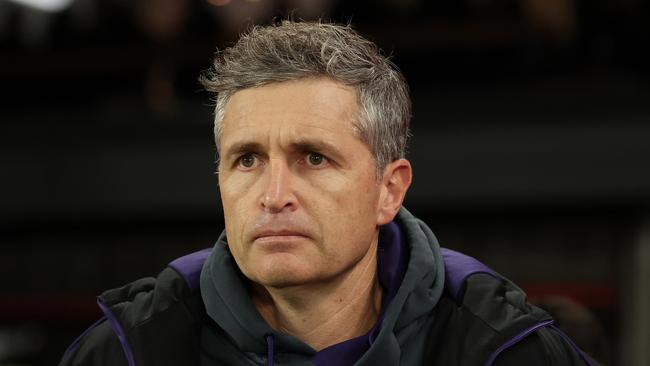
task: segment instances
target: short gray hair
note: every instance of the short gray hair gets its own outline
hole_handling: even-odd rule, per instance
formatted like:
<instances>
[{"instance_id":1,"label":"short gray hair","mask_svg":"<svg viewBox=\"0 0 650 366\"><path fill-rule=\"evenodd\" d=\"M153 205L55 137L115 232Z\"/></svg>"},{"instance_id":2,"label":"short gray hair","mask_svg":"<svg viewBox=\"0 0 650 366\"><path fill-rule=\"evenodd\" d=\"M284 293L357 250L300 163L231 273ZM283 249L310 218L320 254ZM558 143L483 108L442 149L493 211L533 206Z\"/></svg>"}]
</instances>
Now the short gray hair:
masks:
<instances>
[{"instance_id":1,"label":"short gray hair","mask_svg":"<svg viewBox=\"0 0 650 366\"><path fill-rule=\"evenodd\" d=\"M411 104L408 87L402 74L388 58L382 55L374 43L362 37L348 25L342 25L317 22L297 22L286 20L278 24L267 26L256 26L241 37L235 45L218 52L212 69L202 75L200 79L207 91L216 93L215 120L214 132L218 149L225 106L231 96L238 91L274 83L313 77L328 77L335 81L356 88L360 114L353 123L358 137L368 146L374 157L379 178L387 164L405 156L411 113Z\"/></svg>"}]
</instances>

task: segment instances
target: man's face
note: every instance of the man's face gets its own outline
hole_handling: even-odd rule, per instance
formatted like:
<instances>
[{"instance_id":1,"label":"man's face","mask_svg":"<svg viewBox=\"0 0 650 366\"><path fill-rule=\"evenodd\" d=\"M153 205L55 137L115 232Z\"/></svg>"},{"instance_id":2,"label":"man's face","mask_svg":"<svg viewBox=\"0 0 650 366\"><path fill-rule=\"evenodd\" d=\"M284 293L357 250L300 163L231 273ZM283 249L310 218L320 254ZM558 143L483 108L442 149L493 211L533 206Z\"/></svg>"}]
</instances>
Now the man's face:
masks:
<instances>
[{"instance_id":1,"label":"man's face","mask_svg":"<svg viewBox=\"0 0 650 366\"><path fill-rule=\"evenodd\" d=\"M354 89L324 78L277 83L239 91L232 96L226 105L220 142L219 182L229 247L240 269L251 280L265 286L280 287L326 282L345 274L365 256L374 254L378 225L382 224L379 211L381 184L376 180L375 165L370 149L354 134L352 121L358 114L358 104Z\"/></svg>"}]
</instances>

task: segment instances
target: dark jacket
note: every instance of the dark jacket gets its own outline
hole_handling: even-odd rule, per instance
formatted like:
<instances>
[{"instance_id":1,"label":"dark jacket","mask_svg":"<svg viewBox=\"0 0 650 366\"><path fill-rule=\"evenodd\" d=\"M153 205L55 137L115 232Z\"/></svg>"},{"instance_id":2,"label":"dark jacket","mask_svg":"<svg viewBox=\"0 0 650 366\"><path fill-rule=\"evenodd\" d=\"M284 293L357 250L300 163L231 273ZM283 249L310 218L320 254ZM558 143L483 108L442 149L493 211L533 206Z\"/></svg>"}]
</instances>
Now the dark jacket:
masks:
<instances>
[{"instance_id":1,"label":"dark jacket","mask_svg":"<svg viewBox=\"0 0 650 366\"><path fill-rule=\"evenodd\" d=\"M402 209L389 229L380 231L380 249L389 236L400 236L391 240L403 241L407 247L405 272L384 311L382 320L369 348L355 365L554 365L585 365L591 362L563 334L553 327L552 320L545 312L526 303L525 294L513 284L475 260L462 254L440 248L434 236L426 225ZM315 351L295 338L272 330L256 312L247 295L246 284L227 248L226 240L223 236L211 251L203 251L172 262L156 279L146 278L118 289L107 291L97 299L106 316L70 346L63 358L61 365L286 365L310 364Z\"/></svg>"}]
</instances>

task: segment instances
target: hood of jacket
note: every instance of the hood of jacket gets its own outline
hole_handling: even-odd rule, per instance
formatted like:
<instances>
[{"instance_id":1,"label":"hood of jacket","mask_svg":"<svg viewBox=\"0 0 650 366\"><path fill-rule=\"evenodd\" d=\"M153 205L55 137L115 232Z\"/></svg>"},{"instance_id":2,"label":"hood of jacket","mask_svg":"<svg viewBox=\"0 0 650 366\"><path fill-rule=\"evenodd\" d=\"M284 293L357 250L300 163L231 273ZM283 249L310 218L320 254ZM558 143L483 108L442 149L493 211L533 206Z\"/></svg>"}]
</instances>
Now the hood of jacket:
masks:
<instances>
[{"instance_id":1,"label":"hood of jacket","mask_svg":"<svg viewBox=\"0 0 650 366\"><path fill-rule=\"evenodd\" d=\"M207 354L202 356L202 364L230 363L245 364L266 364L270 353L275 365L290 364L309 364L316 351L300 340L290 335L273 330L263 319L251 301L247 289L246 280L240 272L227 246L227 239L223 233L203 267L200 280L201 293L207 314L213 323L209 330L204 329L202 336L202 348ZM406 364L406 360L417 356L410 352L406 357L404 348L422 349L416 344L421 337L416 337L420 330L431 325L432 311L441 296L444 286L444 266L441 251L435 236L426 225L402 207L394 221L401 233L403 244L407 249L408 258L403 279L392 299L383 310L383 319L379 330L370 347L355 365L391 365ZM272 336L272 344L269 344L268 336Z\"/></svg>"}]
</instances>

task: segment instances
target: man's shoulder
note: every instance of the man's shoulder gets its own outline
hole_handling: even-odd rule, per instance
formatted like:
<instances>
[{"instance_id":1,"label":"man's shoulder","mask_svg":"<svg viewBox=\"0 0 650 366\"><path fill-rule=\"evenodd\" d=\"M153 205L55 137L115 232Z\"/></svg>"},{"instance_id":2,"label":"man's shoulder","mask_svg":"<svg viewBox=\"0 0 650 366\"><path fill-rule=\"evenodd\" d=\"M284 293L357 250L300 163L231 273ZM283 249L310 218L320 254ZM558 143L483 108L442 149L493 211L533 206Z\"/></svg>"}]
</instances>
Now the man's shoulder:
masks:
<instances>
[{"instance_id":1,"label":"man's shoulder","mask_svg":"<svg viewBox=\"0 0 650 366\"><path fill-rule=\"evenodd\" d=\"M198 295L197 288L189 286L186 278L173 267L167 266L155 277L147 277L139 279L123 286L105 291L98 298L98 303L103 313L110 318L107 313L111 313L116 318L134 327L140 323L149 321L153 318L173 308L177 303L186 301L190 298Z\"/></svg>"},{"instance_id":2,"label":"man's shoulder","mask_svg":"<svg viewBox=\"0 0 650 366\"><path fill-rule=\"evenodd\" d=\"M451 299L458 311L462 312L468 321L480 321L488 328L497 333L506 333L523 331L531 327L548 325L552 323L550 315L541 309L528 303L525 292L508 279L474 258L464 254L443 248L441 251L444 259L445 273L445 292L447 297Z\"/></svg>"},{"instance_id":3,"label":"man's shoulder","mask_svg":"<svg viewBox=\"0 0 650 366\"><path fill-rule=\"evenodd\" d=\"M472 257L446 249L442 249L445 268L445 292L435 309L440 319L430 334L429 345L429 355L434 359L445 358L445 364L467 364L512 365L535 360L531 365L581 365L588 364L581 352L561 331L554 327L552 317L543 310L528 303L525 292L510 281Z\"/></svg>"},{"instance_id":4,"label":"man's shoulder","mask_svg":"<svg viewBox=\"0 0 650 366\"><path fill-rule=\"evenodd\" d=\"M525 364L528 366L536 366L557 365L562 366L585 365L597 365L597 363L586 355L573 346L571 341L557 328L552 326L540 328L532 334L506 350L499 355L494 361L493 365L498 366L512 366Z\"/></svg>"},{"instance_id":5,"label":"man's shoulder","mask_svg":"<svg viewBox=\"0 0 650 366\"><path fill-rule=\"evenodd\" d=\"M90 327L69 346L63 356L59 366L96 365L127 366L128 362L119 339L115 333L106 317L103 317Z\"/></svg>"},{"instance_id":6,"label":"man's shoulder","mask_svg":"<svg viewBox=\"0 0 650 366\"><path fill-rule=\"evenodd\" d=\"M142 359L138 364L172 364L185 361L188 355L194 358L199 331L205 312L198 288L198 278L195 287L180 269L169 264L158 276L139 279L124 286L103 292L96 300L104 316L79 337L65 352L60 365L79 365L83 364L104 365L128 365L127 360ZM140 351L144 349L157 349L156 354Z\"/></svg>"}]
</instances>

